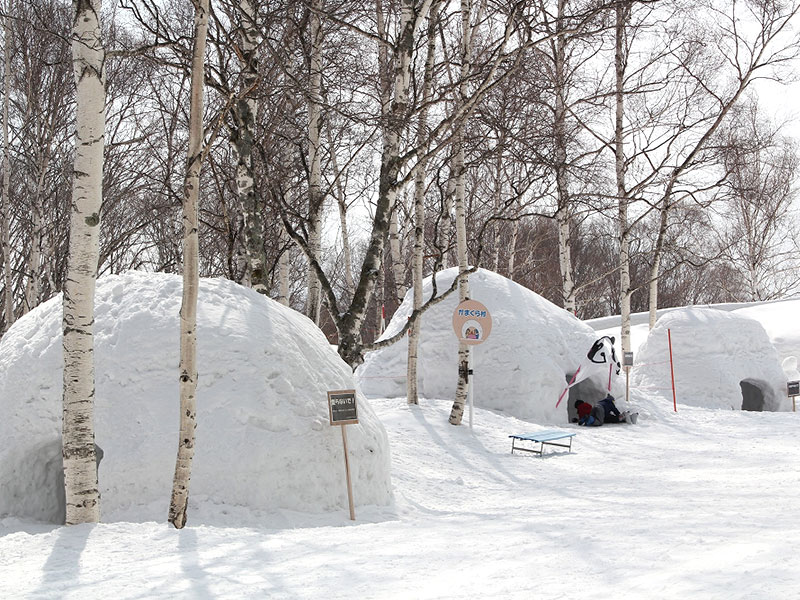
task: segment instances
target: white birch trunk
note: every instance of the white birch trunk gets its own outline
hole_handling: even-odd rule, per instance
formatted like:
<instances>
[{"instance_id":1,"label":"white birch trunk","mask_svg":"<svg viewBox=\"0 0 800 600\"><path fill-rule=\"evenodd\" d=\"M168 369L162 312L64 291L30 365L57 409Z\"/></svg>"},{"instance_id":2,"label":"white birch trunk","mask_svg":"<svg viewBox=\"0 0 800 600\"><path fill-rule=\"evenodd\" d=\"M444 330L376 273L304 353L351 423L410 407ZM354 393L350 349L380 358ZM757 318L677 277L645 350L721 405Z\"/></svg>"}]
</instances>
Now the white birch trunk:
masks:
<instances>
[{"instance_id":1,"label":"white birch trunk","mask_svg":"<svg viewBox=\"0 0 800 600\"><path fill-rule=\"evenodd\" d=\"M347 221L347 209L346 202L343 190L339 187L337 191L337 201L339 209L341 237L342 239L343 265L346 289L351 298L355 291L355 283L352 270L352 253L349 238L349 233Z\"/></svg>"},{"instance_id":2,"label":"white birch trunk","mask_svg":"<svg viewBox=\"0 0 800 600\"><path fill-rule=\"evenodd\" d=\"M75 0L72 39L73 70L76 83L76 140L70 225L69 262L63 293L63 405L62 438L66 510L66 525L99 522L100 508L93 423L94 407L94 371L93 348L94 298L98 264L105 119L104 65L105 54L100 35L101 0Z\"/></svg>"},{"instance_id":3,"label":"white birch trunk","mask_svg":"<svg viewBox=\"0 0 800 600\"><path fill-rule=\"evenodd\" d=\"M571 257L571 239L570 232L571 220L569 184L568 177L566 123L567 116L566 101L566 84L565 79L566 57L564 27L565 0L558 1L557 27L559 34L555 41L554 63L555 89L554 134L556 181L558 200L558 209L556 214L559 248L559 263L562 282L562 301L564 309L575 315L576 309L576 296Z\"/></svg>"},{"instance_id":4,"label":"white birch trunk","mask_svg":"<svg viewBox=\"0 0 800 600\"><path fill-rule=\"evenodd\" d=\"M321 130L322 87L322 63L323 31L319 14L324 5L324 0L313 0L310 21L311 49L308 111L309 117L309 146L308 150L309 180L308 186L309 190L309 249L312 256L319 262L322 252L322 234L323 198L321 182L321 154L320 150ZM307 279L308 291L306 306L306 315L318 325L320 321L321 286L314 270L309 266Z\"/></svg>"},{"instance_id":5,"label":"white birch trunk","mask_svg":"<svg viewBox=\"0 0 800 600\"><path fill-rule=\"evenodd\" d=\"M562 207L556 214L557 227L558 233L558 245L559 263L562 282L562 300L564 309L573 314L576 312L576 303L575 286L572 274L571 251L570 220L569 212L567 207Z\"/></svg>"},{"instance_id":6,"label":"white birch trunk","mask_svg":"<svg viewBox=\"0 0 800 600\"><path fill-rule=\"evenodd\" d=\"M459 125L454 138L455 150L453 168L455 179L455 200L457 249L459 272L459 297L462 302L469 297L469 287L468 276L464 274L468 267L468 252L466 240L465 171L464 125L463 121ZM455 398L449 419L450 424L460 425L463 417L464 407L467 399L469 382L467 371L463 367L469 363L469 346L459 342L458 357L458 377ZM462 104L466 102L468 93L466 81L470 68L471 0L461 0L462 35L461 46L461 82L459 92L459 100Z\"/></svg>"},{"instance_id":7,"label":"white birch trunk","mask_svg":"<svg viewBox=\"0 0 800 600\"><path fill-rule=\"evenodd\" d=\"M3 203L2 212L2 251L4 262L3 266L4 270L3 278L4 282L4 333L14 323L13 297L13 286L11 264L10 226L10 210L11 206L10 193L10 154L9 131L10 76L10 40L11 32L8 22L8 16L3 19L4 35L4 88L3 111L3 169L2 192Z\"/></svg>"},{"instance_id":8,"label":"white birch trunk","mask_svg":"<svg viewBox=\"0 0 800 600\"><path fill-rule=\"evenodd\" d=\"M402 302L407 290L405 283L405 266L403 261L398 220L398 212L396 204L400 196L398 193L395 197L395 206L392 212L389 231L390 253L392 264L392 271L395 287L395 295L398 307Z\"/></svg>"},{"instance_id":9,"label":"white birch trunk","mask_svg":"<svg viewBox=\"0 0 800 600\"><path fill-rule=\"evenodd\" d=\"M426 164L423 159L415 175L414 200L414 246L412 264L413 310L419 310L423 303L422 288L423 284L424 242L425 208L424 203L426 171ZM437 1L432 7L428 25L427 51L423 83L422 105L418 117L417 141L420 146L424 146L428 136L427 109L432 93L432 81L436 47L436 24L438 20L439 5ZM421 323L419 321L408 331L407 382L407 403L412 404L419 404L417 369Z\"/></svg>"},{"instance_id":10,"label":"white birch trunk","mask_svg":"<svg viewBox=\"0 0 800 600\"><path fill-rule=\"evenodd\" d=\"M672 190L672 184L670 184L664 197L662 203L660 210L660 217L658 234L653 254L653 260L650 271L649 290L649 330L654 327L657 319L658 299L658 282L660 270L660 264L663 253L663 246L666 235L668 220L668 215L670 206L669 202Z\"/></svg>"},{"instance_id":11,"label":"white birch trunk","mask_svg":"<svg viewBox=\"0 0 800 600\"><path fill-rule=\"evenodd\" d=\"M446 185L444 202L445 216L442 221L441 232L441 241L443 245L442 265L442 269L449 269L449 254L448 250L453 227L452 223L454 219L454 208L455 186L454 178L450 177Z\"/></svg>"},{"instance_id":12,"label":"white birch trunk","mask_svg":"<svg viewBox=\"0 0 800 600\"><path fill-rule=\"evenodd\" d=\"M624 126L624 87L625 67L627 60L625 47L626 7L621 2L616 8L615 43L615 170L618 207L618 232L620 252L620 278L621 348L624 353L630 351L631 345L631 305L630 258L629 254L630 236L627 214L628 210L628 199L625 184Z\"/></svg>"},{"instance_id":13,"label":"white birch trunk","mask_svg":"<svg viewBox=\"0 0 800 600\"><path fill-rule=\"evenodd\" d=\"M330 126L327 124L326 129L329 143L332 150L331 155L331 165L335 180L335 194L338 206L342 244L342 258L346 289L350 299L355 291L355 283L352 268L352 254L349 236L349 230L347 220L347 204L345 191L341 181L341 174L339 169L335 151L333 151L334 146L333 139L330 132Z\"/></svg>"},{"instance_id":14,"label":"white birch trunk","mask_svg":"<svg viewBox=\"0 0 800 600\"><path fill-rule=\"evenodd\" d=\"M201 167L203 155L203 120L204 62L209 13L209 0L195 0L194 33L191 76L189 138L183 200L183 293L180 314L180 356L179 371L180 393L180 434L169 514L169 521L178 529L184 528L187 520L188 497L195 440L197 374L196 337L197 303L199 284L198 205Z\"/></svg>"},{"instance_id":15,"label":"white birch trunk","mask_svg":"<svg viewBox=\"0 0 800 600\"><path fill-rule=\"evenodd\" d=\"M35 193L31 203L32 213L32 226L30 251L27 262L27 278L25 290L25 304L23 309L26 313L36 307L39 303L41 284L41 274L43 234L43 224L42 205L44 178L49 162L47 151L43 149L43 153L39 165L40 169L35 186Z\"/></svg>"},{"instance_id":16,"label":"white birch trunk","mask_svg":"<svg viewBox=\"0 0 800 600\"><path fill-rule=\"evenodd\" d=\"M244 239L246 263L245 274L245 283L262 294L267 293L261 207L254 186L254 170L252 152L255 139L255 122L258 106L254 91L258 79L257 60L256 56L259 40L259 33L255 22L256 14L251 0L239 0L240 25L238 38L240 51L239 56L242 67L242 76L240 97L233 108L235 123L231 142L237 161L236 185L244 219Z\"/></svg>"},{"instance_id":17,"label":"white birch trunk","mask_svg":"<svg viewBox=\"0 0 800 600\"><path fill-rule=\"evenodd\" d=\"M517 245L519 226L519 220L515 219L512 224L512 230L510 248L510 252L508 264L508 279L514 280L516 273L516 259Z\"/></svg>"},{"instance_id":18,"label":"white birch trunk","mask_svg":"<svg viewBox=\"0 0 800 600\"><path fill-rule=\"evenodd\" d=\"M285 249L281 254L278 263L278 296L277 301L285 306L289 306L289 272L290 268L289 261L289 244L291 240L282 225L279 230L280 247Z\"/></svg>"},{"instance_id":19,"label":"white birch trunk","mask_svg":"<svg viewBox=\"0 0 800 600\"><path fill-rule=\"evenodd\" d=\"M503 133L498 142L494 176L495 180L494 198L495 214L501 214L502 208L502 194L503 190L502 179L503 154L505 143ZM501 226L501 221L496 221L493 226L494 230L494 245L492 265L493 271L499 273L500 268L501 242L501 237L502 233Z\"/></svg>"}]
</instances>

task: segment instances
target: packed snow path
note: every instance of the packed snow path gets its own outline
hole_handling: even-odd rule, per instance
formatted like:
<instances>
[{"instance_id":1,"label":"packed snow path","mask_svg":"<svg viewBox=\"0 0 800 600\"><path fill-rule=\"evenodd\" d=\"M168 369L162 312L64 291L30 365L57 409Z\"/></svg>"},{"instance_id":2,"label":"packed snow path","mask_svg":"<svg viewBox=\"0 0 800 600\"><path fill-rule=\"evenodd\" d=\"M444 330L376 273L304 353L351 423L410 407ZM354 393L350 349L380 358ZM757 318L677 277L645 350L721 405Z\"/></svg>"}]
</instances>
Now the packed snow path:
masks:
<instances>
[{"instance_id":1,"label":"packed snow path","mask_svg":"<svg viewBox=\"0 0 800 600\"><path fill-rule=\"evenodd\" d=\"M635 425L606 425L600 428L563 427L577 432L572 453L548 450L545 457L511 454L509 435L538 427L500 414L476 410L474 430L447 424L450 402L425 400L416 408L395 399L372 401L390 437L395 508L357 508L355 523L349 521L347 509L326 516L291 513L256 515L205 502L189 513L189 527L177 532L164 523L117 523L61 528L24 524L7 518L0 527L0 597L5 598L552 598L767 599L800 597L800 551L798 501L800 490L800 413L752 413L680 407L677 415L665 410Z\"/></svg>"}]
</instances>

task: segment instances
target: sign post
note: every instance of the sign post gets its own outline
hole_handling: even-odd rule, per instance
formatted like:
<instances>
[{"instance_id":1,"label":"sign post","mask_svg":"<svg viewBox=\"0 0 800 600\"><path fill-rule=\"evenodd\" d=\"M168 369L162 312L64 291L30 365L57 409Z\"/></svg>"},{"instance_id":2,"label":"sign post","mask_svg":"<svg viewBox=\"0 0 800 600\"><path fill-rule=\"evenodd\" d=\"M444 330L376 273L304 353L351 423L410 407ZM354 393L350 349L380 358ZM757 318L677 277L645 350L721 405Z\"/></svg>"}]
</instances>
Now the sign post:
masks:
<instances>
[{"instance_id":1,"label":"sign post","mask_svg":"<svg viewBox=\"0 0 800 600\"><path fill-rule=\"evenodd\" d=\"M793 408L793 412L797 411L796 410L796 396L800 395L800 381L791 381L787 383L787 387L788 395L792 398Z\"/></svg>"},{"instance_id":2,"label":"sign post","mask_svg":"<svg viewBox=\"0 0 800 600\"><path fill-rule=\"evenodd\" d=\"M634 360L634 352L623 352L623 365L625 369L626 375L626 402L629 402L629 393L630 385L629 381L630 377L630 369L632 368Z\"/></svg>"},{"instance_id":3,"label":"sign post","mask_svg":"<svg viewBox=\"0 0 800 600\"><path fill-rule=\"evenodd\" d=\"M472 300L463 300L454 310L452 322L454 331L460 342L469 345L469 360L467 364L460 367L466 370L465 376L468 384L469 419L470 430L473 425L473 382L469 379L473 372L473 357L472 346L482 343L489 336L492 326L492 319L488 310L482 303Z\"/></svg>"},{"instance_id":4,"label":"sign post","mask_svg":"<svg viewBox=\"0 0 800 600\"><path fill-rule=\"evenodd\" d=\"M343 443L346 478L350 517L351 520L355 520L354 504L349 463L346 432L346 425L358 423L356 394L355 390L340 390L336 391L328 391L329 417L331 426L338 425L341 429Z\"/></svg>"}]
</instances>

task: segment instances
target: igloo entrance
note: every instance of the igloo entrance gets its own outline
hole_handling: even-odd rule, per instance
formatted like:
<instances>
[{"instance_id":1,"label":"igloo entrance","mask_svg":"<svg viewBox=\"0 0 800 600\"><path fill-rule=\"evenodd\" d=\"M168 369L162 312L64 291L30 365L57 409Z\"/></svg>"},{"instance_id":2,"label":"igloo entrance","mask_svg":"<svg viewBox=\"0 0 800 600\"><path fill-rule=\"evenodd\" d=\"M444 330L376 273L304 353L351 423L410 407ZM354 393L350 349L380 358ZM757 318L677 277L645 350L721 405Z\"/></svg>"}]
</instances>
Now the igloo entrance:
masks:
<instances>
[{"instance_id":1,"label":"igloo entrance","mask_svg":"<svg viewBox=\"0 0 800 600\"><path fill-rule=\"evenodd\" d=\"M568 422L577 422L577 411L573 404L578 399L594 404L606 397L607 390L602 389L590 379L586 379L579 382L569 389L568 398L564 398L567 404ZM575 375L574 373L566 374L566 381L569 385Z\"/></svg>"},{"instance_id":2,"label":"igloo entrance","mask_svg":"<svg viewBox=\"0 0 800 600\"><path fill-rule=\"evenodd\" d=\"M740 385L742 392L742 396L743 400L741 410L754 411L764 411L764 394L761 388L755 383L747 381L741 381Z\"/></svg>"}]
</instances>

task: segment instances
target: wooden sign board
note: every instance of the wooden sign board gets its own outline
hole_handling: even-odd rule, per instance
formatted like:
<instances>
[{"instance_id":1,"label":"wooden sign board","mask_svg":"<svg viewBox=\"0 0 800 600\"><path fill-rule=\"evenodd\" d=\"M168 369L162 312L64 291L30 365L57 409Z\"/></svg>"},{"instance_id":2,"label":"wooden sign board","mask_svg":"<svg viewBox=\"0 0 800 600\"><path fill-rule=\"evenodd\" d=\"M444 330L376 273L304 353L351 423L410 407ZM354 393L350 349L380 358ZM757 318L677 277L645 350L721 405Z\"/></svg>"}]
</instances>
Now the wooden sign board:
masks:
<instances>
[{"instance_id":1,"label":"wooden sign board","mask_svg":"<svg viewBox=\"0 0 800 600\"><path fill-rule=\"evenodd\" d=\"M356 395L355 390L340 390L336 391L327 391L328 398L330 425L335 425L358 424L358 419Z\"/></svg>"},{"instance_id":2,"label":"wooden sign board","mask_svg":"<svg viewBox=\"0 0 800 600\"><path fill-rule=\"evenodd\" d=\"M787 383L788 393L789 396L796 396L800 395L800 381L791 381Z\"/></svg>"}]
</instances>

